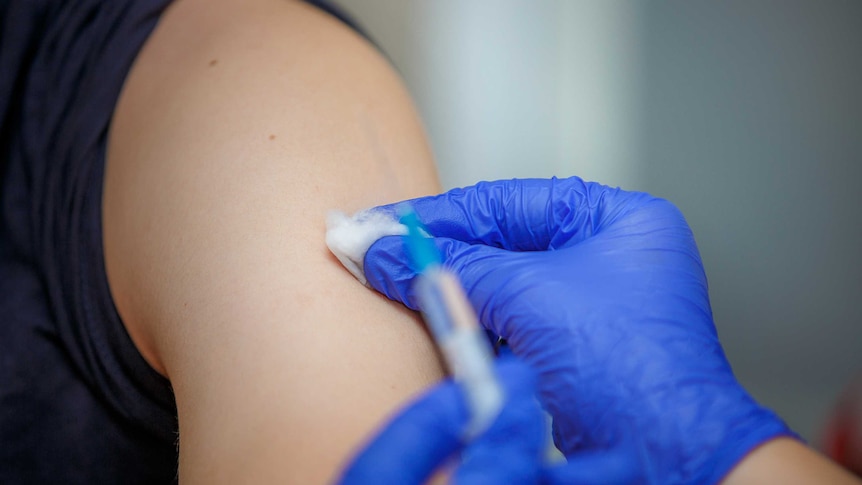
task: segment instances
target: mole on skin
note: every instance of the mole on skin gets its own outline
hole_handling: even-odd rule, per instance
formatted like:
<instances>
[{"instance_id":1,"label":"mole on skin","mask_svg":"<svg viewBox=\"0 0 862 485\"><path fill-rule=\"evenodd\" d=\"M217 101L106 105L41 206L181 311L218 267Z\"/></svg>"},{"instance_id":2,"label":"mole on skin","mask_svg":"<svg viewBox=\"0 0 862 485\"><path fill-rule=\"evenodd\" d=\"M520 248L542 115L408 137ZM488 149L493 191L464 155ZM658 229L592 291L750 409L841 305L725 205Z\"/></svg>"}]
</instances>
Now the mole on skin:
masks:
<instances>
[{"instance_id":1,"label":"mole on skin","mask_svg":"<svg viewBox=\"0 0 862 485\"><path fill-rule=\"evenodd\" d=\"M218 61L216 60L218 59L214 59L209 62L209 66L211 67L216 65Z\"/></svg>"}]
</instances>

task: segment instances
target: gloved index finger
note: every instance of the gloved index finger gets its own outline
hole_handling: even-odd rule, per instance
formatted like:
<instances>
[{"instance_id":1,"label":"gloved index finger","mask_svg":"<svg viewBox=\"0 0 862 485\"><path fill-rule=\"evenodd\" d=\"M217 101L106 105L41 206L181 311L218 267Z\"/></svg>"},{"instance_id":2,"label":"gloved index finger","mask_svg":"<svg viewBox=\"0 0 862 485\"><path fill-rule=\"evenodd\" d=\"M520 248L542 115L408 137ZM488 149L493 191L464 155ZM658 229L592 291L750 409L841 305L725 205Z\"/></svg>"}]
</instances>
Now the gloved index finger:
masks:
<instances>
[{"instance_id":1,"label":"gloved index finger","mask_svg":"<svg viewBox=\"0 0 862 485\"><path fill-rule=\"evenodd\" d=\"M445 381L406 408L380 431L377 435L347 467L338 483L342 485L373 483L424 483L439 466L450 456L461 449L463 445L462 436L468 420L468 411L460 391L453 381Z\"/></svg>"},{"instance_id":2,"label":"gloved index finger","mask_svg":"<svg viewBox=\"0 0 862 485\"><path fill-rule=\"evenodd\" d=\"M433 236L450 238L474 244L482 244L514 251L539 251L559 248L587 238L609 223L622 211L626 209L633 197L643 197L647 194L631 193L590 182L585 182L576 176L563 179L516 179L479 183L473 186L451 190L440 195L415 199L407 201Z\"/></svg>"}]
</instances>

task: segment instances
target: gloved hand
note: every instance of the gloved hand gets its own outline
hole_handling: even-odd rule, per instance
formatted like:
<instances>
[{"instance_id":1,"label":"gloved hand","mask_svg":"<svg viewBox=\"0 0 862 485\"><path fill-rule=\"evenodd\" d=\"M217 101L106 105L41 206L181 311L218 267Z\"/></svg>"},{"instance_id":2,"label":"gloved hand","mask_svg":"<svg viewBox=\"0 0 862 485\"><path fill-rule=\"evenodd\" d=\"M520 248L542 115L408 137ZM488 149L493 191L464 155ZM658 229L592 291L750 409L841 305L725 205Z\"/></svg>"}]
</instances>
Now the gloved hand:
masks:
<instances>
[{"instance_id":1,"label":"gloved hand","mask_svg":"<svg viewBox=\"0 0 862 485\"><path fill-rule=\"evenodd\" d=\"M643 459L643 480L658 483L716 483L751 449L777 435L793 435L776 415L758 405L736 380L725 357L714 328L704 271L692 233L680 212L668 202L643 193L631 193L572 178L489 182L409 202L445 256L445 263L459 275L483 325L506 340L514 353L539 372L539 397L554 419L554 440L567 457L584 450L617 450L626 439L634 439ZM368 283L391 298L417 309L412 289L413 274L400 236L383 237L369 248L364 261Z\"/></svg>"},{"instance_id":2,"label":"gloved hand","mask_svg":"<svg viewBox=\"0 0 862 485\"><path fill-rule=\"evenodd\" d=\"M543 414L534 398L535 378L533 372L521 363L511 360L497 365L497 373L506 395L506 403L494 423L471 443L465 445L461 440L469 419L467 407L459 388L450 380L438 385L399 414L372 440L346 468L339 483L343 485L374 484L422 484L459 452L463 452L462 461L453 472L452 481L461 484L531 484L542 483L568 485L603 483L629 483L635 472L626 457L590 455L561 466L548 467L543 464L545 439Z\"/></svg>"}]
</instances>

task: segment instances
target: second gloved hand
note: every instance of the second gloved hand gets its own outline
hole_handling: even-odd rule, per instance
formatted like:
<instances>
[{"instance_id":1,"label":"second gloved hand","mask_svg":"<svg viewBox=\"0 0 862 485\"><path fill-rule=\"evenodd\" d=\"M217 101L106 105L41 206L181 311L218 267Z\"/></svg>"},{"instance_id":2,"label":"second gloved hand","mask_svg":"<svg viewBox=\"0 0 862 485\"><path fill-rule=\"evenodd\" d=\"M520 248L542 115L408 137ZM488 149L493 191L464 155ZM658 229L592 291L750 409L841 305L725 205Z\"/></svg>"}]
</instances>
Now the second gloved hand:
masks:
<instances>
[{"instance_id":1,"label":"second gloved hand","mask_svg":"<svg viewBox=\"0 0 862 485\"><path fill-rule=\"evenodd\" d=\"M570 485L602 483L607 484L631 483L636 471L625 453L632 453L629 448L612 455L597 455L583 456L564 465L548 466L544 463L545 431L544 418L534 398L535 374L520 362L508 359L495 365L506 399L502 410L489 428L468 444L462 441L469 418L466 404L458 386L450 379L438 385L398 414L360 451L343 472L339 485L390 484L408 485L426 483L435 472L441 471L447 463L455 462L457 466L450 469L453 482L463 485L494 484L525 484Z\"/></svg>"},{"instance_id":2,"label":"second gloved hand","mask_svg":"<svg viewBox=\"0 0 862 485\"><path fill-rule=\"evenodd\" d=\"M445 264L458 273L483 325L507 340L513 352L538 371L540 400L554 418L554 440L567 457L583 451L612 451L633 439L639 451L644 480L659 483L716 483L749 451L770 438L791 433L776 415L758 405L736 381L717 338L710 307L705 274L692 233L680 212L669 202L641 193L633 193L572 179L494 181L409 202L446 257ZM412 286L413 274L400 237L382 237L367 251L364 270L371 286L416 310Z\"/></svg>"}]
</instances>

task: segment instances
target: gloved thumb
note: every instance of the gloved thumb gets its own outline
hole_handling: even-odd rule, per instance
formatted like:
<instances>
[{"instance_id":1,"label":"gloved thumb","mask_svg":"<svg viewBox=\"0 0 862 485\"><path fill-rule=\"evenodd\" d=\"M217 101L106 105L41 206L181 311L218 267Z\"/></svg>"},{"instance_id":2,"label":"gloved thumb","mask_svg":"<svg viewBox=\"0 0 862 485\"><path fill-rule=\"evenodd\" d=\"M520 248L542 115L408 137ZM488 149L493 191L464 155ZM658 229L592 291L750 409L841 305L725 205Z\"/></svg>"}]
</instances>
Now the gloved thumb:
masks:
<instances>
[{"instance_id":1,"label":"gloved thumb","mask_svg":"<svg viewBox=\"0 0 862 485\"><path fill-rule=\"evenodd\" d=\"M621 484L640 483L644 481L643 471L633 453L626 452L631 450L614 450L610 451L593 452L570 456L567 463L544 469L542 473L542 483L550 485L590 485L599 483L608 485Z\"/></svg>"},{"instance_id":2,"label":"gloved thumb","mask_svg":"<svg viewBox=\"0 0 862 485\"><path fill-rule=\"evenodd\" d=\"M645 459L642 458L643 445L637 437L631 434L621 433L617 435L617 446L599 450L583 450L567 454L566 462L560 465L544 468L542 476L542 483L553 485L608 484L655 483Z\"/></svg>"}]
</instances>

